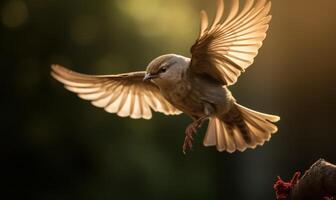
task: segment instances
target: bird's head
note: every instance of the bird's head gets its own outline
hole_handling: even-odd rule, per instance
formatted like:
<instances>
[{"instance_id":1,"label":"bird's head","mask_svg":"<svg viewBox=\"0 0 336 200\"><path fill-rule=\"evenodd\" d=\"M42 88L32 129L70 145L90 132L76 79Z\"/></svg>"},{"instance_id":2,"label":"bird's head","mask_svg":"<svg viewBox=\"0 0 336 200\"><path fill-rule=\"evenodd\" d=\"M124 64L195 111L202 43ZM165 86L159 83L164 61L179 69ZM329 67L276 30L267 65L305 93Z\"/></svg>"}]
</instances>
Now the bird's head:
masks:
<instances>
[{"instance_id":1,"label":"bird's head","mask_svg":"<svg viewBox=\"0 0 336 200\"><path fill-rule=\"evenodd\" d=\"M190 63L190 59L179 55L173 54L167 54L156 58L152 61L149 64L146 71L147 71L144 81L148 81L149 80L156 84L156 85L161 86L165 84L173 84L181 80Z\"/></svg>"}]
</instances>

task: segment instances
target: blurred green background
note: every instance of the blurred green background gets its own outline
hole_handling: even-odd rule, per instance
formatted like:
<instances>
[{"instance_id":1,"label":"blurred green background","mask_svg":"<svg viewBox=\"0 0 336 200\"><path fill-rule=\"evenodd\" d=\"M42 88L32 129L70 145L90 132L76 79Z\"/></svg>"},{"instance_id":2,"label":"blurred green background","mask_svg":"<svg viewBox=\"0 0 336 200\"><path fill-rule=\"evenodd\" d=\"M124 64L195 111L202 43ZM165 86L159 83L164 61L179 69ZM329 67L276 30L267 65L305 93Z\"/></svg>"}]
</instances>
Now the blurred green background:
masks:
<instances>
[{"instance_id":1,"label":"blurred green background","mask_svg":"<svg viewBox=\"0 0 336 200\"><path fill-rule=\"evenodd\" d=\"M151 59L165 53L176 53L189 56L189 48L194 42L198 33L200 9L205 8L213 17L215 0L36 0L2 0L0 4L0 49L2 80L1 114L3 127L1 137L1 167L2 196L10 195L11 199L72 199L104 200L109 199L228 199L232 200L253 199L274 199L273 184L278 174L288 180L296 170L305 170L317 159L321 157L336 163L335 130L336 115L335 62L336 1L332 0L315 1L311 0L274 0L272 10L273 20L266 40L255 62L231 89L241 104L259 111L280 115L279 131L265 146L242 153L219 153L213 148L206 148L201 145L206 126L198 132L193 151L184 156L181 151L185 127L191 120L185 116L168 117L158 113L149 121L117 117L93 106L67 91L50 76L50 64L58 63L80 72L96 74L118 73L144 69Z\"/></svg>"}]
</instances>

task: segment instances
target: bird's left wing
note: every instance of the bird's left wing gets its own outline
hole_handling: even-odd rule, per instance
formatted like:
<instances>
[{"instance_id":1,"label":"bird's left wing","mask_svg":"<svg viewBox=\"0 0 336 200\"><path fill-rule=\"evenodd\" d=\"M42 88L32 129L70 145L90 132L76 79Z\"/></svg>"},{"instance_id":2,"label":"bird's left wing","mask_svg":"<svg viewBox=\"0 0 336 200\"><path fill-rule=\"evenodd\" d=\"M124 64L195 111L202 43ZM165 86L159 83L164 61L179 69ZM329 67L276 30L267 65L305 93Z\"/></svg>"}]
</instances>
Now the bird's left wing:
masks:
<instances>
[{"instance_id":1,"label":"bird's left wing","mask_svg":"<svg viewBox=\"0 0 336 200\"><path fill-rule=\"evenodd\" d=\"M73 92L77 93L80 98L91 101L93 105L104 108L108 113L116 113L122 117L141 118L150 119L152 116L151 109L158 112L161 112L167 115L181 114L181 112L164 99L159 90L159 88L149 81L144 82L143 79L145 75L145 72L136 72L114 75L107 75L99 76L82 74L67 69L59 65L52 65L52 71L51 73L54 78L64 84L65 88Z\"/></svg>"},{"instance_id":2,"label":"bird's left wing","mask_svg":"<svg viewBox=\"0 0 336 200\"><path fill-rule=\"evenodd\" d=\"M258 52L258 50L262 45L262 41L265 39L271 17L268 13L269 13L272 4L266 0L245 0L245 5L240 11L239 6L239 0L232 0L232 5L230 11L225 20L223 20L224 6L223 0L217 0L217 10L213 24L208 27L208 18L205 11L201 11L201 18L200 35L196 42L191 48L192 58L190 68L192 72L199 74L205 74L224 85L231 85L235 83L242 72L253 63L254 59Z\"/></svg>"}]
</instances>

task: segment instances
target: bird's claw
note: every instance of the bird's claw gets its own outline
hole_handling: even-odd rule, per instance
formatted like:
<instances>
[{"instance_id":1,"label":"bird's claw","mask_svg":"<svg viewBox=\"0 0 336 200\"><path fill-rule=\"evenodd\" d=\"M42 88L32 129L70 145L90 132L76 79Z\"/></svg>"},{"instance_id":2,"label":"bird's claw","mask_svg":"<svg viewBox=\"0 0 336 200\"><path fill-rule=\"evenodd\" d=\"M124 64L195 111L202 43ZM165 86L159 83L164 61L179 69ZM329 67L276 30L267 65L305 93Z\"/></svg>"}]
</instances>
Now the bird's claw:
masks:
<instances>
[{"instance_id":1,"label":"bird's claw","mask_svg":"<svg viewBox=\"0 0 336 200\"><path fill-rule=\"evenodd\" d=\"M187 128L185 132L186 134L184 141L183 148L183 154L186 154L186 152L189 148L190 151L192 149L193 135L193 134L197 132L197 129L199 125L197 124L193 123L191 124L187 127Z\"/></svg>"},{"instance_id":2,"label":"bird's claw","mask_svg":"<svg viewBox=\"0 0 336 200\"><path fill-rule=\"evenodd\" d=\"M192 144L193 138L188 136L186 136L184 141L183 148L183 154L186 154L186 152L189 148L190 151L192 148Z\"/></svg>"}]
</instances>

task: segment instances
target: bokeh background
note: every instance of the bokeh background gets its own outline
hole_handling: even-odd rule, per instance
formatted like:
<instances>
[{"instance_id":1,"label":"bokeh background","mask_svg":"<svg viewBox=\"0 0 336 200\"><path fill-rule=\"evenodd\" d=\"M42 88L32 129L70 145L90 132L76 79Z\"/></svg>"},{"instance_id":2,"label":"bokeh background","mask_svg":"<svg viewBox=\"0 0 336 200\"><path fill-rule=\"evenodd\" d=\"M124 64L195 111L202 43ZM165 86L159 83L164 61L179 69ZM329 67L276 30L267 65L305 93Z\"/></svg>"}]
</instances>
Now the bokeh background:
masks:
<instances>
[{"instance_id":1,"label":"bokeh background","mask_svg":"<svg viewBox=\"0 0 336 200\"><path fill-rule=\"evenodd\" d=\"M279 131L270 142L261 147L241 153L219 153L213 148L206 148L201 145L206 126L198 133L193 150L185 157L181 151L185 127L191 120L185 116L168 117L158 113L150 121L121 118L94 107L66 90L50 76L50 64L58 63L80 72L96 74L116 73L144 69L149 61L159 55L172 52L189 56L189 48L195 40L198 33L200 9L205 8L213 17L215 0L70 0L1 0L0 5L0 60L2 89L1 108L1 168L2 196L10 195L11 199L72 199L104 200L109 199L225 199L235 200L254 199L274 199L273 185L278 174L288 180L296 170L306 170L315 160L321 157L336 163L336 136L335 125L336 119L335 60L336 0L274 0L272 10L273 20L266 40L253 66L242 76L232 90L241 104L259 111L280 115Z\"/></svg>"}]
</instances>

